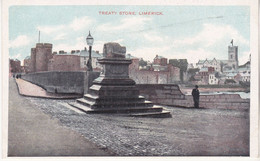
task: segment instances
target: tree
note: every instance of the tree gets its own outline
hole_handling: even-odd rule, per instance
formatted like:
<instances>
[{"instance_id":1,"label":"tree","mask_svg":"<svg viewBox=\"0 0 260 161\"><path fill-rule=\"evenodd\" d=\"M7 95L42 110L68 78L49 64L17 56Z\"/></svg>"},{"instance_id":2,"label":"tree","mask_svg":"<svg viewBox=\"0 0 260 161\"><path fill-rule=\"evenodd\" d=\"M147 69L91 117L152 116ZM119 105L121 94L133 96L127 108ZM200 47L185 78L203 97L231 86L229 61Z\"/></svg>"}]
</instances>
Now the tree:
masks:
<instances>
[{"instance_id":1,"label":"tree","mask_svg":"<svg viewBox=\"0 0 260 161\"><path fill-rule=\"evenodd\" d=\"M139 62L139 66L143 67L146 66L147 66L147 61L144 61L142 57L141 60Z\"/></svg>"},{"instance_id":2,"label":"tree","mask_svg":"<svg viewBox=\"0 0 260 161\"><path fill-rule=\"evenodd\" d=\"M220 62L221 72L223 72L223 68L224 64L222 61Z\"/></svg>"},{"instance_id":3,"label":"tree","mask_svg":"<svg viewBox=\"0 0 260 161\"><path fill-rule=\"evenodd\" d=\"M180 69L180 79L182 83L183 81L184 72L188 71L187 70L188 64L187 59L170 59L169 62L169 64L171 64L176 67L179 67Z\"/></svg>"}]
</instances>

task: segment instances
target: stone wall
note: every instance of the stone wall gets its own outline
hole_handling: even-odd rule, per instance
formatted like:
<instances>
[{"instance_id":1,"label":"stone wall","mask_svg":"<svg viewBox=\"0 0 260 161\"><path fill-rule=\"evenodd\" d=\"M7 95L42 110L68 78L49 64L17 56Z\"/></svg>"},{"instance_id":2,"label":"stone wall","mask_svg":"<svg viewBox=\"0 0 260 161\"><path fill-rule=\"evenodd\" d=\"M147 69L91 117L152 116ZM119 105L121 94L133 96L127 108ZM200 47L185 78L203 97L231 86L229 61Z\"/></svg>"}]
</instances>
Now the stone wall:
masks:
<instances>
[{"instance_id":1,"label":"stone wall","mask_svg":"<svg viewBox=\"0 0 260 161\"><path fill-rule=\"evenodd\" d=\"M77 55L63 55L57 54L59 55L54 55L52 59L49 61L48 66L48 71L80 71L80 57Z\"/></svg>"},{"instance_id":2,"label":"stone wall","mask_svg":"<svg viewBox=\"0 0 260 161\"><path fill-rule=\"evenodd\" d=\"M140 95L144 96L146 99L151 101L155 104L169 105L173 105L175 100L183 100L185 99L185 95L181 92L178 85L170 84L137 84L137 87L140 91Z\"/></svg>"},{"instance_id":3,"label":"stone wall","mask_svg":"<svg viewBox=\"0 0 260 161\"><path fill-rule=\"evenodd\" d=\"M26 80L42 87L49 92L55 93L76 93L81 94L86 93L86 90L92 85L92 81L99 76L99 72L93 72L89 73L83 72L39 72L37 73L23 74L22 79ZM152 101L154 104L158 104L171 106L182 107L193 107L193 100L192 96L188 95L184 95L180 90L179 86L174 84L137 84L136 86L140 91L140 95L144 96L146 100ZM232 109L241 110L246 110L250 108L250 99L243 99L237 94L222 94L218 95L200 95L200 107L207 108Z\"/></svg>"},{"instance_id":4,"label":"stone wall","mask_svg":"<svg viewBox=\"0 0 260 161\"><path fill-rule=\"evenodd\" d=\"M56 93L74 93L83 94L84 92L84 85L85 73L87 72L64 72L54 71L52 72L41 72L25 74L22 75L22 79L26 80L40 86L45 89L49 92Z\"/></svg>"},{"instance_id":5,"label":"stone wall","mask_svg":"<svg viewBox=\"0 0 260 161\"><path fill-rule=\"evenodd\" d=\"M219 95L201 95L200 98L200 102L199 106L203 108L210 108L227 109L246 110L250 108L250 99L243 99L237 94L221 94ZM185 96L185 100L175 100L173 104L174 106L187 107L193 107L193 99L191 95L187 96Z\"/></svg>"},{"instance_id":6,"label":"stone wall","mask_svg":"<svg viewBox=\"0 0 260 161\"><path fill-rule=\"evenodd\" d=\"M175 83L179 81L180 81L180 69L177 67L175 67L170 64L167 65L167 70L153 71L155 70L139 70L139 59L134 58L133 60L132 58L132 63L129 67L129 77L133 79L137 84L160 84Z\"/></svg>"},{"instance_id":7,"label":"stone wall","mask_svg":"<svg viewBox=\"0 0 260 161\"><path fill-rule=\"evenodd\" d=\"M158 104L171 106L182 107L194 107L193 99L191 95L184 95L180 90L178 85L164 84L138 84L137 86L140 91L140 95L144 95L146 99L153 102L154 104ZM200 107L207 108L229 109L244 110L246 110L250 108L250 99L243 99L237 94L222 94L218 95L201 95L200 98Z\"/></svg>"}]
</instances>

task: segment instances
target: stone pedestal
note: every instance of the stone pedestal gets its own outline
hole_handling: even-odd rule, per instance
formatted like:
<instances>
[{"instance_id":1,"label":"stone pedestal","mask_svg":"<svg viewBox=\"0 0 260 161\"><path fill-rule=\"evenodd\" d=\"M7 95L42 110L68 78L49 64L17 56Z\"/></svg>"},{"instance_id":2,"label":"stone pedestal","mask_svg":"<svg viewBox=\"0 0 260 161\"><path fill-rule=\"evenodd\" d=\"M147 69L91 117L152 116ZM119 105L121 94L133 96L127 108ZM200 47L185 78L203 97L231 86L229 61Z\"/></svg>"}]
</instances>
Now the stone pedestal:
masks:
<instances>
[{"instance_id":1,"label":"stone pedestal","mask_svg":"<svg viewBox=\"0 0 260 161\"><path fill-rule=\"evenodd\" d=\"M93 81L93 85L89 88L88 93L84 95L84 97L79 99L74 103L70 104L73 106L85 112L90 113L117 113L126 114L129 116L138 116L161 117L171 117L170 112L166 111L160 106L155 106L149 101L145 101L145 98L139 95L139 91L135 85L135 81L129 78L129 65L131 64L131 60L124 57L122 53L118 56L113 54L114 51L110 49L110 54L108 49L104 49L106 57L97 61L103 66L103 70L98 78ZM108 47L113 47L113 43L112 45L108 43Z\"/></svg>"},{"instance_id":2,"label":"stone pedestal","mask_svg":"<svg viewBox=\"0 0 260 161\"><path fill-rule=\"evenodd\" d=\"M87 94L89 90L89 89L93 84L93 82L98 76L99 78L100 72L87 71L84 75L84 94Z\"/></svg>"}]
</instances>

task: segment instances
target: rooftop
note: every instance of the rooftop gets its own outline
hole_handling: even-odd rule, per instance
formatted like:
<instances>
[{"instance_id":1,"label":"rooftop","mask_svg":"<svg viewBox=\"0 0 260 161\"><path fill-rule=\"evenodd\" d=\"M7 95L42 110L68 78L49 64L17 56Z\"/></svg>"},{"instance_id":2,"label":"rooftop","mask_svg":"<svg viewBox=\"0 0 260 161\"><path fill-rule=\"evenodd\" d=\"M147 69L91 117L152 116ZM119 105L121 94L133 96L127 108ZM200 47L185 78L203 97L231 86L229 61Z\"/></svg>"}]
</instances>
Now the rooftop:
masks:
<instances>
[{"instance_id":1,"label":"rooftop","mask_svg":"<svg viewBox=\"0 0 260 161\"><path fill-rule=\"evenodd\" d=\"M214 59L210 60L210 59L203 60L199 60L197 64L204 64L207 60L210 64L211 63L215 60L219 63L222 62L222 63L226 63L229 61L227 60L218 60L214 58Z\"/></svg>"},{"instance_id":2,"label":"rooftop","mask_svg":"<svg viewBox=\"0 0 260 161\"><path fill-rule=\"evenodd\" d=\"M82 51L72 54L73 55L78 55L84 57L89 57L89 51L85 50L80 50ZM91 55L92 57L101 58L102 56L102 55L97 53L97 52L92 50Z\"/></svg>"}]
</instances>

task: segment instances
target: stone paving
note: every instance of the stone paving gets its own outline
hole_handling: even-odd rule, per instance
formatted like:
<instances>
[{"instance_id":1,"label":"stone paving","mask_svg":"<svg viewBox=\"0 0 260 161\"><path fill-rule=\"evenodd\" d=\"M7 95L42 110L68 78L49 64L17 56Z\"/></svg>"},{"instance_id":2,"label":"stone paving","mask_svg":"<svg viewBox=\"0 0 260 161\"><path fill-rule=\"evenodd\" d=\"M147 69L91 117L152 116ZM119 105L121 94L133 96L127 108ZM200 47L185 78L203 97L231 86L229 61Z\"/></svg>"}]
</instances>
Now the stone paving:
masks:
<instances>
[{"instance_id":1,"label":"stone paving","mask_svg":"<svg viewBox=\"0 0 260 161\"><path fill-rule=\"evenodd\" d=\"M14 80L12 78L9 82L9 94L8 117L8 129L4 128L2 130L8 130L8 148L7 155L10 157L20 157L39 156L37 157L46 156L110 156L115 154L107 150L101 149L87 139L81 134L66 127L61 125L60 119L55 119L54 117L50 118L51 115L44 114L38 105L36 106L27 99L25 99L29 97L24 97L18 94L17 87ZM47 102L49 100L44 100Z\"/></svg>"},{"instance_id":2,"label":"stone paving","mask_svg":"<svg viewBox=\"0 0 260 161\"><path fill-rule=\"evenodd\" d=\"M80 133L87 139L94 143L103 149L108 149L119 156L196 156L200 155L205 156L249 156L249 111L219 110L221 109L191 109L168 107L172 114L172 118L139 118L125 117L108 114L87 114L77 111L72 108L68 108L67 103L75 100L57 100L27 97L26 99L35 106L51 117L59 120L64 127Z\"/></svg>"}]
</instances>

